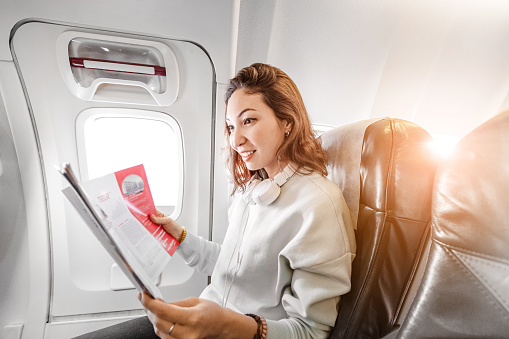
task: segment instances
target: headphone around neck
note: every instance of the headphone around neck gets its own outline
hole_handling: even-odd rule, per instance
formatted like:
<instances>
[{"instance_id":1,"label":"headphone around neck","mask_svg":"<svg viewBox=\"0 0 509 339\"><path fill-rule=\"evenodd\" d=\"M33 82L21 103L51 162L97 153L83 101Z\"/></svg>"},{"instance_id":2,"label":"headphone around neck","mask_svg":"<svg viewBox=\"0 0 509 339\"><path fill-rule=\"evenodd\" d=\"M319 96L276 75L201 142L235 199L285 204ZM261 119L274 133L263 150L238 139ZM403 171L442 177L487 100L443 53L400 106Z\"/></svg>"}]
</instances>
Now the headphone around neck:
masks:
<instances>
[{"instance_id":1,"label":"headphone around neck","mask_svg":"<svg viewBox=\"0 0 509 339\"><path fill-rule=\"evenodd\" d=\"M290 163L279 173L272 179L261 180L257 178L252 179L249 183L243 196L243 199L250 204L259 204L265 206L269 205L279 197L281 191L280 187L288 181L294 174L296 170Z\"/></svg>"}]
</instances>

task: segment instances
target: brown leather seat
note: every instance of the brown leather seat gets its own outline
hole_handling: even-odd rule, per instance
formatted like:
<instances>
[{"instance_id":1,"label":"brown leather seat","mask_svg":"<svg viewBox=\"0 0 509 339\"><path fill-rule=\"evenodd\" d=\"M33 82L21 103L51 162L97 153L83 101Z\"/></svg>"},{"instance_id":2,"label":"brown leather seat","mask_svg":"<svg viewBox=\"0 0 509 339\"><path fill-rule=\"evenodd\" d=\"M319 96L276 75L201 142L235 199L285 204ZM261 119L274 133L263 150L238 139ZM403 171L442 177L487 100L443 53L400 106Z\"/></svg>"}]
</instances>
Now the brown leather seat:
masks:
<instances>
[{"instance_id":1,"label":"brown leather seat","mask_svg":"<svg viewBox=\"0 0 509 339\"><path fill-rule=\"evenodd\" d=\"M458 143L452 156L438 169L433 193L431 228L432 232L430 253L423 280L407 317L398 334L398 338L509 338L509 110L491 119L471 132Z\"/></svg>"},{"instance_id":2,"label":"brown leather seat","mask_svg":"<svg viewBox=\"0 0 509 339\"><path fill-rule=\"evenodd\" d=\"M425 130L415 124L403 120L386 118L379 120L365 121L340 127L322 134L322 142L329 156L329 177L342 188L348 204L358 218L356 234L357 252L353 265L351 291L341 298L338 320L330 338L381 338L393 329L415 272L428 235L431 205L431 192L438 159L428 148L432 138Z\"/></svg>"}]
</instances>

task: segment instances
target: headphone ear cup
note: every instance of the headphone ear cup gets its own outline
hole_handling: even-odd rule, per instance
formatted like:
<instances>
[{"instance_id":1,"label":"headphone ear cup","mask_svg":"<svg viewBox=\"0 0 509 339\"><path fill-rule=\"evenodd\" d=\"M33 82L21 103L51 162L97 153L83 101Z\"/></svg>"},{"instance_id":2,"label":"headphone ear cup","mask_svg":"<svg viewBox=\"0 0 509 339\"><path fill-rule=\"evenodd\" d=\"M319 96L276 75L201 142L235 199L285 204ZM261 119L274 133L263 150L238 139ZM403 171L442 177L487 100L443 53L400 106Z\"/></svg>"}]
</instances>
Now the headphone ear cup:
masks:
<instances>
[{"instance_id":1,"label":"headphone ear cup","mask_svg":"<svg viewBox=\"0 0 509 339\"><path fill-rule=\"evenodd\" d=\"M245 191L243 194L243 198L246 203L254 203L252 195L254 190L258 185L258 184L262 182L258 179L253 179L255 180L250 181L247 186Z\"/></svg>"},{"instance_id":2,"label":"headphone ear cup","mask_svg":"<svg viewBox=\"0 0 509 339\"><path fill-rule=\"evenodd\" d=\"M277 199L280 193L280 188L276 182L270 179L266 179L258 183L253 189L251 193L251 198L252 196L253 201L261 205L267 206Z\"/></svg>"}]
</instances>

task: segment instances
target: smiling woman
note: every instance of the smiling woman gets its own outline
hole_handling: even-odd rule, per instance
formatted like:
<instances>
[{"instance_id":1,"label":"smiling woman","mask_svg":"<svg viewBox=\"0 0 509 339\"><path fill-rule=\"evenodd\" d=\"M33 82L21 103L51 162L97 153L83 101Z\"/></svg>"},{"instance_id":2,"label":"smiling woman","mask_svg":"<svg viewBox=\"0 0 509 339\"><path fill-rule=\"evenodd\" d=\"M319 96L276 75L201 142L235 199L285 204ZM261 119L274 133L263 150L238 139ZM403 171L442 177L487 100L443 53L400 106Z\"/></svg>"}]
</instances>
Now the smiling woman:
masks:
<instances>
[{"instance_id":1,"label":"smiling woman","mask_svg":"<svg viewBox=\"0 0 509 339\"><path fill-rule=\"evenodd\" d=\"M298 88L288 75L279 69L265 64L256 63L239 71L236 77L231 80L226 96L227 111L226 116L226 135L228 147L227 165L234 182L234 192L237 188L244 192L247 183L255 173L262 178L271 177L280 172L290 161L299 165L299 172L306 173L313 169L326 176L325 155L317 139ZM250 116L244 117L244 112L264 114L264 120L276 119L277 127L270 125L275 129L266 132L265 136L255 139L266 142L271 141L277 149L275 156L276 163L268 167L270 174L264 166L249 165L242 157L243 152L257 150L244 148L252 145L253 140L235 140L238 132L232 133L236 128L231 119L237 114L236 119L241 121L242 131L250 130L244 127L247 121L249 127L258 122L252 120ZM239 136L241 138L245 138L244 134ZM238 146L241 151L236 150ZM240 119L241 114L244 120Z\"/></svg>"},{"instance_id":2,"label":"smiling woman","mask_svg":"<svg viewBox=\"0 0 509 339\"><path fill-rule=\"evenodd\" d=\"M211 282L198 297L170 303L155 300L145 294L140 296L156 334L162 338L214 337L225 338L326 338L335 323L340 297L351 289L350 274L356 247L351 215L340 188L326 178L326 156L314 133L301 97L294 82L280 69L264 64L254 64L239 71L231 81L226 93L225 134L227 138L227 162L234 184L233 201L229 210L229 225L224 242L220 245L193 234L162 213L152 217L152 221L161 225L181 243L177 251L188 265L203 273L211 275ZM133 326L151 327L147 320L138 320L114 330L119 337L127 336ZM88 338L102 337L100 331Z\"/></svg>"},{"instance_id":3,"label":"smiling woman","mask_svg":"<svg viewBox=\"0 0 509 339\"><path fill-rule=\"evenodd\" d=\"M280 121L276 118L274 111L264 103L263 98L257 94L249 94L242 89L235 92L230 98L226 115L227 129L229 136L229 145L235 152L239 154L243 162L250 171L265 170L269 178L273 178L279 172L287 165L289 161L287 157L283 155L278 155L278 151L291 130L291 126L286 120Z\"/></svg>"}]
</instances>

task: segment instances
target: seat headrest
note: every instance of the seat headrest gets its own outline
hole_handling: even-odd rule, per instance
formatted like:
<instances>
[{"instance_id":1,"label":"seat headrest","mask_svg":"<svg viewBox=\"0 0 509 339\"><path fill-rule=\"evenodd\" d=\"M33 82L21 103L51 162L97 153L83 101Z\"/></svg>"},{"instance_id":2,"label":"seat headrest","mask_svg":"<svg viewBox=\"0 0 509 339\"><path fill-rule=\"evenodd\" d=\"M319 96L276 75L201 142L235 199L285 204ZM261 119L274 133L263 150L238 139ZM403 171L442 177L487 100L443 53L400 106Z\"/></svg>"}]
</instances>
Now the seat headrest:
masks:
<instances>
[{"instance_id":1,"label":"seat headrest","mask_svg":"<svg viewBox=\"0 0 509 339\"><path fill-rule=\"evenodd\" d=\"M353 223L356 228L359 210L360 188L360 171L362 147L366 128L375 122L383 118L374 118L341 126L328 131L322 134L321 139L322 145L328 156L328 178L341 188L346 202L352 214Z\"/></svg>"},{"instance_id":2,"label":"seat headrest","mask_svg":"<svg viewBox=\"0 0 509 339\"><path fill-rule=\"evenodd\" d=\"M434 189L433 204L432 226L434 239L451 246L509 261L509 251L507 250L509 242L509 110L494 117L471 132L458 143L451 157L441 165L438 171Z\"/></svg>"},{"instance_id":3,"label":"seat headrest","mask_svg":"<svg viewBox=\"0 0 509 339\"><path fill-rule=\"evenodd\" d=\"M352 284L350 292L342 296L337 321L330 338L380 338L387 334L396 321L402 306L402 301L412 283L429 230L429 223L431 215L431 195L438 158L431 148L432 137L421 127L411 122L400 119L384 118L356 123L331 131L323 136L323 143L329 157L329 177L343 190L349 208L355 213L358 228L355 233L357 248L356 256L352 266Z\"/></svg>"},{"instance_id":4,"label":"seat headrest","mask_svg":"<svg viewBox=\"0 0 509 339\"><path fill-rule=\"evenodd\" d=\"M509 177L509 110L492 118L465 136L456 146L452 155L438 167L433 189L431 225L431 247L423 280L409 312L398 334L398 338L505 338L509 332L509 285L507 281L509 274Z\"/></svg>"}]
</instances>

